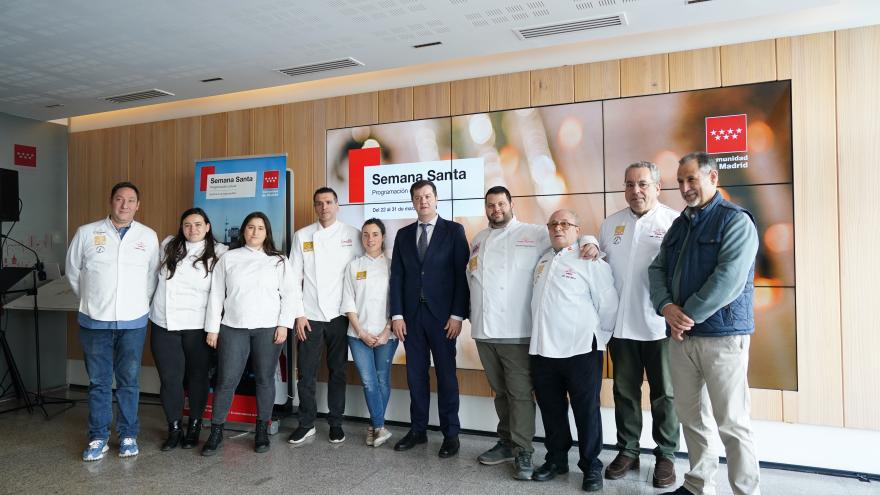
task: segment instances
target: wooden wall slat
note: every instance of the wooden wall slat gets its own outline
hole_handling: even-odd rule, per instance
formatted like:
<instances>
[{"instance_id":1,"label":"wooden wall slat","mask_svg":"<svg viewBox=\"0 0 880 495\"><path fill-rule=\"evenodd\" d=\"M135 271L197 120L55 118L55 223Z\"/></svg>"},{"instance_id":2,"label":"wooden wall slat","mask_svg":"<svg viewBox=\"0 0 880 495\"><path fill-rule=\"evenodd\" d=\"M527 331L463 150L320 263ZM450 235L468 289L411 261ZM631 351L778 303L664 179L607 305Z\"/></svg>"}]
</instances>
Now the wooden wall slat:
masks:
<instances>
[{"instance_id":1,"label":"wooden wall slat","mask_svg":"<svg viewBox=\"0 0 880 495\"><path fill-rule=\"evenodd\" d=\"M324 109L325 129L331 129L346 127L346 97L342 96L319 100L323 103Z\"/></svg>"},{"instance_id":2,"label":"wooden wall slat","mask_svg":"<svg viewBox=\"0 0 880 495\"><path fill-rule=\"evenodd\" d=\"M621 96L620 89L620 62L616 60L574 65L575 101L587 101L617 98Z\"/></svg>"},{"instance_id":3,"label":"wooden wall slat","mask_svg":"<svg viewBox=\"0 0 880 495\"><path fill-rule=\"evenodd\" d=\"M413 87L407 87L388 90L378 91L378 119L379 123L397 122L402 121L413 120Z\"/></svg>"},{"instance_id":4,"label":"wooden wall slat","mask_svg":"<svg viewBox=\"0 0 880 495\"><path fill-rule=\"evenodd\" d=\"M235 111L227 112L227 127L226 131L227 152L227 156L245 156L254 154L253 139L253 109L245 109Z\"/></svg>"},{"instance_id":5,"label":"wooden wall slat","mask_svg":"<svg viewBox=\"0 0 880 495\"><path fill-rule=\"evenodd\" d=\"M531 105L530 98L530 71L524 71L522 72L492 76L489 79L489 111L495 111L527 107Z\"/></svg>"},{"instance_id":6,"label":"wooden wall slat","mask_svg":"<svg viewBox=\"0 0 880 495\"><path fill-rule=\"evenodd\" d=\"M253 110L253 141L252 154L256 155L271 154L275 154L283 152L283 138L284 128L283 121L284 105L275 105L273 106L257 108Z\"/></svg>"},{"instance_id":7,"label":"wooden wall slat","mask_svg":"<svg viewBox=\"0 0 880 495\"><path fill-rule=\"evenodd\" d=\"M191 117L173 120L175 136L173 176L174 180L174 191L170 197L171 210L174 214L175 221L179 219L180 214L193 206L195 181L195 161L200 158L201 122L200 117ZM213 232L215 236L220 236L220 230ZM217 228L222 230L222 226L211 226Z\"/></svg>"},{"instance_id":8,"label":"wooden wall slat","mask_svg":"<svg viewBox=\"0 0 880 495\"><path fill-rule=\"evenodd\" d=\"M284 149L288 155L288 167L294 170L294 199L293 203L294 211L293 227L294 231L314 222L314 216L311 199L311 194L315 190L317 182L323 182L323 177L316 177L317 164L314 159L313 148L316 136L320 134L323 129L318 129L314 127L315 114L318 103L310 102L299 102L286 105L284 114L285 126L288 130L284 136Z\"/></svg>"},{"instance_id":9,"label":"wooden wall slat","mask_svg":"<svg viewBox=\"0 0 880 495\"><path fill-rule=\"evenodd\" d=\"M667 53L649 56L628 58L620 60L620 96L624 97L663 93L669 92L669 80L668 57Z\"/></svg>"},{"instance_id":10,"label":"wooden wall slat","mask_svg":"<svg viewBox=\"0 0 880 495\"><path fill-rule=\"evenodd\" d=\"M841 313L844 417L845 427L880 430L880 359L876 359L876 350L880 348L880 336L876 314L866 309L872 307L880 268L880 258L869 247L880 245L880 232L874 209L865 207L865 199L873 196L876 189L870 177L876 176L876 161L880 153L880 119L877 114L880 109L880 26L874 26L836 32L837 122L838 162L839 166L840 240Z\"/></svg>"},{"instance_id":11,"label":"wooden wall slat","mask_svg":"<svg viewBox=\"0 0 880 495\"><path fill-rule=\"evenodd\" d=\"M379 122L378 99L378 93L375 92L345 96L345 127L361 126L377 124Z\"/></svg>"},{"instance_id":12,"label":"wooden wall slat","mask_svg":"<svg viewBox=\"0 0 880 495\"><path fill-rule=\"evenodd\" d=\"M776 56L777 80L782 80L791 79L791 38L787 37L776 39Z\"/></svg>"},{"instance_id":13,"label":"wooden wall slat","mask_svg":"<svg viewBox=\"0 0 880 495\"><path fill-rule=\"evenodd\" d=\"M777 80L776 59L776 43L773 39L754 42L721 46L721 60L722 82L723 86L727 86Z\"/></svg>"},{"instance_id":14,"label":"wooden wall slat","mask_svg":"<svg viewBox=\"0 0 880 495\"><path fill-rule=\"evenodd\" d=\"M574 102L574 83L573 66L565 66L561 67L530 71L530 98L532 106L536 106L569 103Z\"/></svg>"},{"instance_id":15,"label":"wooden wall slat","mask_svg":"<svg viewBox=\"0 0 880 495\"><path fill-rule=\"evenodd\" d=\"M721 86L720 48L716 47L678 52L669 54L669 85L670 91L682 91L717 87Z\"/></svg>"},{"instance_id":16,"label":"wooden wall slat","mask_svg":"<svg viewBox=\"0 0 880 495\"><path fill-rule=\"evenodd\" d=\"M451 94L451 85L448 81L440 83L417 86L413 87L413 119L424 119L448 116L451 115L451 106L450 102Z\"/></svg>"},{"instance_id":17,"label":"wooden wall slat","mask_svg":"<svg viewBox=\"0 0 880 495\"><path fill-rule=\"evenodd\" d=\"M451 99L451 115L458 115L488 112L490 108L490 78L486 77L454 81L450 82Z\"/></svg>"},{"instance_id":18,"label":"wooden wall slat","mask_svg":"<svg viewBox=\"0 0 880 495\"><path fill-rule=\"evenodd\" d=\"M200 133L200 151L199 158L205 159L210 158L218 158L228 156L227 151L227 127L228 113L220 113L201 116L200 121L201 128Z\"/></svg>"},{"instance_id":19,"label":"wooden wall slat","mask_svg":"<svg viewBox=\"0 0 880 495\"><path fill-rule=\"evenodd\" d=\"M833 260L839 260L838 227L838 171L834 165L837 159L836 138L834 32L792 38L792 124L794 173L796 280L798 378L797 407L791 410L785 406L785 421L834 426L843 426L843 405L840 316L840 276L838 263Z\"/></svg>"}]
</instances>

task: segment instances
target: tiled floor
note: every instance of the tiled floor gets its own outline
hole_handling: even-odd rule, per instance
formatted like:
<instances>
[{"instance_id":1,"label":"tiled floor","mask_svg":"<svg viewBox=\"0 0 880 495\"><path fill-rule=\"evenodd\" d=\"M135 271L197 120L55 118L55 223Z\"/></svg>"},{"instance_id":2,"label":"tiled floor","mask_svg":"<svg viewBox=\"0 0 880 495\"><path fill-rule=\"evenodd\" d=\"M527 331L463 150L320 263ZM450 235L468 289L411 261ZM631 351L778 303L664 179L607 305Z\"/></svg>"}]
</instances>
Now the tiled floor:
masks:
<instances>
[{"instance_id":1,"label":"tiled floor","mask_svg":"<svg viewBox=\"0 0 880 495\"><path fill-rule=\"evenodd\" d=\"M429 444L405 453L394 452L391 445L406 432L400 428L393 428L394 436L386 446L374 448L363 445L365 424L353 422L345 424L347 439L343 444L331 445L327 440L327 423L319 423L317 436L296 448L285 441L295 424L295 419L283 420L280 434L272 437L272 448L266 455L252 452L253 435L227 431L223 448L217 456L210 458L200 457L198 450L159 451L159 445L165 436L165 423L161 408L155 405L141 405L142 434L139 438L140 456L128 459L117 458L118 446L115 436L111 442L111 450L103 460L90 463L80 461L80 454L85 445L87 407L81 404L47 422L38 414L30 415L21 411L0 416L0 494L47 493L82 494L142 493L215 495L228 493L291 494L492 494L579 493L582 477L576 466L575 449L570 458L572 472L545 483L515 481L511 477L511 465L481 466L475 460L477 455L494 444L493 438L465 435L461 437L461 453L455 458L443 460L436 456L442 438L439 433L429 432ZM880 494L880 483L866 483L851 479L765 469L762 473L763 494ZM653 457L642 456L642 469L618 481L606 482L602 493L627 495L663 493L650 485ZM726 481L726 470L723 465L717 477L719 493L731 493ZM604 450L601 459L607 465L615 455L614 451ZM687 466L686 460L679 460L676 465L680 480ZM542 445L538 445L534 463L540 465L544 453Z\"/></svg>"}]
</instances>

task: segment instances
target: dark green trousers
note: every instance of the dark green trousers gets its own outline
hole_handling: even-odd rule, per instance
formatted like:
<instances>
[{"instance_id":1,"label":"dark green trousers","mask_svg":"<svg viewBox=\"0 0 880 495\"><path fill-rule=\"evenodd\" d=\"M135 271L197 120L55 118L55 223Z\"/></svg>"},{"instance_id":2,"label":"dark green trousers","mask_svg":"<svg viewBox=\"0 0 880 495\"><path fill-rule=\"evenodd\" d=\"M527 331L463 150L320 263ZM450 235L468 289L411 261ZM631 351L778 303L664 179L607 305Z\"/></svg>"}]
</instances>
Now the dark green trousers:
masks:
<instances>
[{"instance_id":1,"label":"dark green trousers","mask_svg":"<svg viewBox=\"0 0 880 495\"><path fill-rule=\"evenodd\" d=\"M477 349L489 383L495 395L494 404L499 420L497 431L501 441L518 451L522 450L530 453L534 451L532 442L535 432L535 406L528 350L530 344L498 344L476 341Z\"/></svg>"},{"instance_id":2,"label":"dark green trousers","mask_svg":"<svg viewBox=\"0 0 880 495\"><path fill-rule=\"evenodd\" d=\"M641 341L612 338L608 346L613 364L613 389L617 435L617 446L620 452L629 457L638 457L640 453L639 441L642 428L641 389L643 374L646 375L650 390L649 396L653 422L652 435L657 446L654 450L654 454L672 458L678 447L680 432L679 422L674 410L672 385L670 375L668 350L669 338L653 341Z\"/></svg>"}]
</instances>

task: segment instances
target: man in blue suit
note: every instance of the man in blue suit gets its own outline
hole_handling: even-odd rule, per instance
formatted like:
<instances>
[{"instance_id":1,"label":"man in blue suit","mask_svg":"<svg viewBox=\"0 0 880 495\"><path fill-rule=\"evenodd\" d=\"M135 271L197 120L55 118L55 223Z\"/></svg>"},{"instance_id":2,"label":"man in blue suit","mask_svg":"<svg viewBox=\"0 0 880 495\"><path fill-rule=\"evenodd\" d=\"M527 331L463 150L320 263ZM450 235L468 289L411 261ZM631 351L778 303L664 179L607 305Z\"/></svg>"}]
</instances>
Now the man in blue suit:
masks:
<instances>
[{"instance_id":1,"label":"man in blue suit","mask_svg":"<svg viewBox=\"0 0 880 495\"><path fill-rule=\"evenodd\" d=\"M407 377L410 393L411 430L395 445L395 450L404 451L427 441L426 431L430 404L429 370L430 364L429 353L433 356L437 386L440 425L444 438L438 457L447 458L457 455L459 448L459 392L456 371L456 339L461 330L462 320L468 316L469 291L465 272L469 254L469 249L463 226L457 223L440 218L437 212L437 196L434 182L421 180L414 183L410 189L413 204L418 216L418 221L401 229L397 234L393 251L390 279L390 312L392 316L392 330L405 346L407 359Z\"/></svg>"}]
</instances>

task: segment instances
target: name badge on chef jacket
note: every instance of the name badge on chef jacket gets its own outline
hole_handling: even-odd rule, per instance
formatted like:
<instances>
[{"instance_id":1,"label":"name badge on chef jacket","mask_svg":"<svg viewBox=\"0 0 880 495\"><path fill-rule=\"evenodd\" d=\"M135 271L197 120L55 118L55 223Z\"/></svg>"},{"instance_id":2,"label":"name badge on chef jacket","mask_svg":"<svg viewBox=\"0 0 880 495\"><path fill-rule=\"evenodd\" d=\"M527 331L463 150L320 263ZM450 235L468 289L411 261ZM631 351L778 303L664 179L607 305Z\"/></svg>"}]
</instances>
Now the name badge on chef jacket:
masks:
<instances>
[{"instance_id":1,"label":"name badge on chef jacket","mask_svg":"<svg viewBox=\"0 0 880 495\"><path fill-rule=\"evenodd\" d=\"M472 256L469 261L468 266L469 271L473 272L477 269L478 263L478 257L476 256Z\"/></svg>"},{"instance_id":2,"label":"name badge on chef jacket","mask_svg":"<svg viewBox=\"0 0 880 495\"><path fill-rule=\"evenodd\" d=\"M303 244L302 248L303 252L312 252L314 249L313 242L309 241L304 241Z\"/></svg>"},{"instance_id":3,"label":"name badge on chef jacket","mask_svg":"<svg viewBox=\"0 0 880 495\"><path fill-rule=\"evenodd\" d=\"M627 225L623 224L615 227L614 235L612 241L613 244L619 244L623 235L625 231L626 226Z\"/></svg>"},{"instance_id":4,"label":"name badge on chef jacket","mask_svg":"<svg viewBox=\"0 0 880 495\"><path fill-rule=\"evenodd\" d=\"M545 260L539 263L536 268L535 275L534 279L535 284L542 274L544 270L547 261Z\"/></svg>"},{"instance_id":5,"label":"name badge on chef jacket","mask_svg":"<svg viewBox=\"0 0 880 495\"><path fill-rule=\"evenodd\" d=\"M95 234L94 237L94 245L97 246L102 246L106 244L106 235L102 234Z\"/></svg>"},{"instance_id":6,"label":"name badge on chef jacket","mask_svg":"<svg viewBox=\"0 0 880 495\"><path fill-rule=\"evenodd\" d=\"M365 280L367 277L367 271L360 271L356 272L356 280Z\"/></svg>"}]
</instances>

